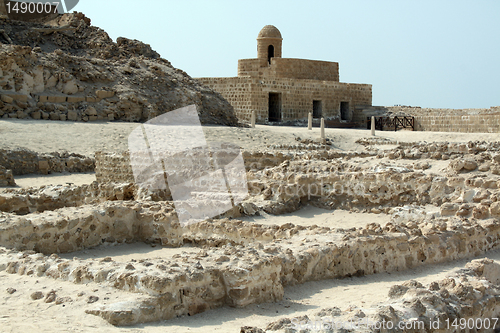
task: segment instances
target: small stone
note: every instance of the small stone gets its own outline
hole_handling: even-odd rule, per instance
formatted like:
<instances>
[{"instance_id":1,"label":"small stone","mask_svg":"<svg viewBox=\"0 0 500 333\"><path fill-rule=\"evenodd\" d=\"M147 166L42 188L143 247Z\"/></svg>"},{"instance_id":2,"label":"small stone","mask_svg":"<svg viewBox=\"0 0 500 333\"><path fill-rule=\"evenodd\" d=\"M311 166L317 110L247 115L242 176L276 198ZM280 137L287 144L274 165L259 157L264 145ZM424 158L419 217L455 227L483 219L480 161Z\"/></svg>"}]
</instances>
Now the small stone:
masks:
<instances>
[{"instance_id":1,"label":"small stone","mask_svg":"<svg viewBox=\"0 0 500 333\"><path fill-rule=\"evenodd\" d=\"M32 293L30 296L32 300L38 300L43 298L44 296L44 295L41 291L37 291L37 292Z\"/></svg>"},{"instance_id":2,"label":"small stone","mask_svg":"<svg viewBox=\"0 0 500 333\"><path fill-rule=\"evenodd\" d=\"M89 106L86 110L86 114L89 116L97 116L97 112L95 108L91 106Z\"/></svg>"},{"instance_id":3,"label":"small stone","mask_svg":"<svg viewBox=\"0 0 500 333\"><path fill-rule=\"evenodd\" d=\"M55 290L51 290L46 296L44 302L47 303L51 303L55 301L57 296Z\"/></svg>"},{"instance_id":4,"label":"small stone","mask_svg":"<svg viewBox=\"0 0 500 333\"><path fill-rule=\"evenodd\" d=\"M77 121L78 117L78 113L77 112L73 110L69 110L68 112L67 119L71 121Z\"/></svg>"},{"instance_id":5,"label":"small stone","mask_svg":"<svg viewBox=\"0 0 500 333\"><path fill-rule=\"evenodd\" d=\"M65 296L67 297L57 297L55 302L57 306L58 305L63 304L63 303L72 302L72 301L71 297Z\"/></svg>"},{"instance_id":6,"label":"small stone","mask_svg":"<svg viewBox=\"0 0 500 333\"><path fill-rule=\"evenodd\" d=\"M12 294L16 292L17 290L14 288L8 288L6 289L7 293Z\"/></svg>"},{"instance_id":7,"label":"small stone","mask_svg":"<svg viewBox=\"0 0 500 333\"><path fill-rule=\"evenodd\" d=\"M391 298L397 298L401 297L408 291L409 287L400 285L394 285L390 288L388 296Z\"/></svg>"},{"instance_id":8,"label":"small stone","mask_svg":"<svg viewBox=\"0 0 500 333\"><path fill-rule=\"evenodd\" d=\"M50 120L60 120L60 114L56 112L51 112L50 115Z\"/></svg>"},{"instance_id":9,"label":"small stone","mask_svg":"<svg viewBox=\"0 0 500 333\"><path fill-rule=\"evenodd\" d=\"M14 101L12 97L5 95L1 95L1 100L6 103L12 103Z\"/></svg>"},{"instance_id":10,"label":"small stone","mask_svg":"<svg viewBox=\"0 0 500 333\"><path fill-rule=\"evenodd\" d=\"M31 113L31 117L36 120L42 119L41 118L41 113L40 111L36 111Z\"/></svg>"},{"instance_id":11,"label":"small stone","mask_svg":"<svg viewBox=\"0 0 500 333\"><path fill-rule=\"evenodd\" d=\"M24 119L28 117L28 116L24 111L18 110L20 111L17 111L16 115L18 119Z\"/></svg>"},{"instance_id":12,"label":"small stone","mask_svg":"<svg viewBox=\"0 0 500 333\"><path fill-rule=\"evenodd\" d=\"M485 172L489 171L490 169L491 163L487 162L489 163L484 163L478 167L478 171Z\"/></svg>"},{"instance_id":13,"label":"small stone","mask_svg":"<svg viewBox=\"0 0 500 333\"><path fill-rule=\"evenodd\" d=\"M476 161L472 160L466 160L465 159L463 168L468 171L472 171L476 169L477 167L478 166Z\"/></svg>"},{"instance_id":14,"label":"small stone","mask_svg":"<svg viewBox=\"0 0 500 333\"><path fill-rule=\"evenodd\" d=\"M99 297L95 296L91 295L93 296L89 296L87 300L87 303L91 304L97 302L99 299Z\"/></svg>"},{"instance_id":15,"label":"small stone","mask_svg":"<svg viewBox=\"0 0 500 333\"><path fill-rule=\"evenodd\" d=\"M113 262L113 259L110 257L106 257L104 258L100 261L101 263L108 262Z\"/></svg>"}]
</instances>

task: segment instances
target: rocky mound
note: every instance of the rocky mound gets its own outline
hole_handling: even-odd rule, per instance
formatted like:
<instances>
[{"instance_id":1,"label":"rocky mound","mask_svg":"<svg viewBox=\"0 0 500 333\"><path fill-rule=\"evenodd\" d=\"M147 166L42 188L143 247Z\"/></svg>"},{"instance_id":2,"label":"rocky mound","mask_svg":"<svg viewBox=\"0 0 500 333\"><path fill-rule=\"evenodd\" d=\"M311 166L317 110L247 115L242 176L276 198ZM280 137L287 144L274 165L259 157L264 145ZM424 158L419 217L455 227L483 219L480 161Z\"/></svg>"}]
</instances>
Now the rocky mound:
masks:
<instances>
[{"instance_id":1,"label":"rocky mound","mask_svg":"<svg viewBox=\"0 0 500 333\"><path fill-rule=\"evenodd\" d=\"M0 118L25 118L82 121L105 120L146 121L166 112L196 103L202 123L238 125L232 106L217 93L193 79L183 71L175 68L148 45L138 41L119 37L116 44L105 31L91 25L91 20L79 13L61 15L45 24L14 21L0 17Z\"/></svg>"}]
</instances>

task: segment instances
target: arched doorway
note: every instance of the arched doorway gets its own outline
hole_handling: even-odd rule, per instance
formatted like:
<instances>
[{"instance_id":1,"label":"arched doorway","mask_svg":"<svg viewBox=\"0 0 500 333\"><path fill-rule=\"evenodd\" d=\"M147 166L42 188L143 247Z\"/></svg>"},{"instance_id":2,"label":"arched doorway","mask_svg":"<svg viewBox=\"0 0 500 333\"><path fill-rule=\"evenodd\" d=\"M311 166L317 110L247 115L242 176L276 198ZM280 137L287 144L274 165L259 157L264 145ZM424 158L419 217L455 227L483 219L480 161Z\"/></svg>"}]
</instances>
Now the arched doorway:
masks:
<instances>
[{"instance_id":1,"label":"arched doorway","mask_svg":"<svg viewBox=\"0 0 500 333\"><path fill-rule=\"evenodd\" d=\"M269 45L268 48L268 61L269 65L271 62L271 58L275 57L274 56L274 47L273 45Z\"/></svg>"}]
</instances>

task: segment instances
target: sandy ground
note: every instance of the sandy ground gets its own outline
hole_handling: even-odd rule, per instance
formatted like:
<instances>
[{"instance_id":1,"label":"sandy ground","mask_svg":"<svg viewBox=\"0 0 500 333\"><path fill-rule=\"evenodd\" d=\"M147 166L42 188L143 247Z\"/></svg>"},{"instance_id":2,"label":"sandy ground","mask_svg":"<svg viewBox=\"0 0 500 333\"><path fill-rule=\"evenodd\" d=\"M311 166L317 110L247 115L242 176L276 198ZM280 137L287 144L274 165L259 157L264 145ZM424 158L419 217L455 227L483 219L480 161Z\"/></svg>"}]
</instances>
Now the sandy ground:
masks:
<instances>
[{"instance_id":1,"label":"sandy ground","mask_svg":"<svg viewBox=\"0 0 500 333\"><path fill-rule=\"evenodd\" d=\"M355 227L363 227L370 223L377 223L383 225L390 221L390 216L385 214L371 214L358 213L342 210L329 210L318 208L311 206L306 206L298 211L291 213L277 216L264 213L260 216L243 217L241 220L269 225L282 225L288 223L292 223L298 225L309 226L316 225L321 227L340 228L347 229Z\"/></svg>"},{"instance_id":2,"label":"sandy ground","mask_svg":"<svg viewBox=\"0 0 500 333\"><path fill-rule=\"evenodd\" d=\"M416 279L424 284L443 278L454 270L463 268L468 259L445 264L427 266L401 272L354 278L313 282L298 286L286 288L285 297L282 302L254 305L241 309L225 307L189 317L182 317L170 321L124 328L114 327L99 317L85 314L85 310L95 306L86 302L89 295L99 296L100 302L115 302L129 299L132 295L107 286L98 284L77 285L45 278L11 275L0 271L0 331L5 332L166 332L239 332L240 326L257 326L264 328L268 323L282 318L313 314L322 308L335 306L345 310L353 305L367 307L386 299L390 286L411 279ZM82 123L26 120L0 120L0 148L26 148L39 152L65 151L90 155L99 150L110 151L123 151L127 149L127 136L138 124L131 123ZM297 144L296 138L319 139L319 127L309 131L305 128L267 126L257 125L257 129L214 126L205 126L204 130L208 140L232 143L247 149L265 149L268 145L283 144ZM269 216L248 217L244 220L268 224L280 224L289 223L346 228L362 226L372 222L383 224L389 221L389 216L382 214L372 214L352 213L340 210L330 211L308 206L297 212L280 216ZM183 251L196 253L198 248L186 247L178 249L155 247L144 244L132 244L119 246L107 246L64 255L67 258L97 259L110 256L119 261L172 256ZM377 132L377 137L406 142L465 142L473 140L500 141L500 134L415 132L400 131L396 132ZM88 184L95 180L95 174L52 174L47 176L31 175L15 177L18 186L25 187L67 183ZM364 146L355 143L357 139L371 136L369 130L337 129L326 129L327 137L333 140L335 149L364 151ZM30 294L36 291L46 292L55 289L59 296L69 296L72 300L60 305L31 300ZM440 172L447 164L437 160L427 172ZM500 251L494 251L484 255L500 262ZM18 290L11 295L5 291L10 287ZM392 146L380 146L382 150ZM363 163L375 163L367 160Z\"/></svg>"},{"instance_id":3,"label":"sandy ground","mask_svg":"<svg viewBox=\"0 0 500 333\"><path fill-rule=\"evenodd\" d=\"M140 125L136 123L108 122L93 122L89 123L77 122L64 122L33 120L2 119L0 123L0 148L25 148L40 152L66 151L88 155L93 155L95 151L127 151L128 134ZM297 144L295 138L299 137L303 139L320 139L320 128L314 128L310 131L303 127L286 127L257 125L255 129L218 126L207 125L203 127L207 140L232 143L246 149L263 149L269 145L282 144ZM406 142L424 141L429 142L465 142L477 140L492 141L500 140L500 133L454 133L402 131L394 132L384 132L378 131L376 137ZM343 150L364 150L363 146L355 143L356 140L370 136L370 131L363 129L326 129L326 134L334 143L334 147ZM391 149L387 146L381 146L385 149Z\"/></svg>"}]
</instances>

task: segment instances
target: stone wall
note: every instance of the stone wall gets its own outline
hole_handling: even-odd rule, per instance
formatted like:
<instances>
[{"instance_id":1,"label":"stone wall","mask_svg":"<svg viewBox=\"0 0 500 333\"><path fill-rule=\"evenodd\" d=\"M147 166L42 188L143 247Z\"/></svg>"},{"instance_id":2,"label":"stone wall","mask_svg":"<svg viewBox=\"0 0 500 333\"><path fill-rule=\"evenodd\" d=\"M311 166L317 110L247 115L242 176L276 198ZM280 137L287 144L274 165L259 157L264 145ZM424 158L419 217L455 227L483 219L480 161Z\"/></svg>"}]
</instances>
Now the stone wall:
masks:
<instances>
[{"instance_id":1,"label":"stone wall","mask_svg":"<svg viewBox=\"0 0 500 333\"><path fill-rule=\"evenodd\" d=\"M492 260L488 259L477 259L468 263L461 269L454 272L445 278L432 282L426 286L415 280L409 280L391 287L387 298L370 307L363 304L352 304L346 310L335 307L325 307L311 317L306 315L293 318L283 318L267 325L265 332L279 331L290 332L294 331L307 332L313 331L330 332L391 332L410 333L421 332L436 333L464 331L469 332L495 332L499 330L498 315L500 311L500 287L499 282L500 265ZM244 333L257 332L264 332L256 327L245 327Z\"/></svg>"},{"instance_id":2,"label":"stone wall","mask_svg":"<svg viewBox=\"0 0 500 333\"><path fill-rule=\"evenodd\" d=\"M96 164L95 173L96 171L96 178L98 183L112 182L117 183L134 183L135 181L133 170L131 165L129 152L116 153L102 152L96 152L95 156ZM263 169L263 168L276 166L288 159L292 158L291 153L287 156L282 153L258 152L250 152L246 151L242 153L246 169ZM189 160L185 162L180 158L174 161L171 160L169 163L178 163L177 170L182 170L186 167L184 166L192 164L193 159L188 156L183 156L184 158ZM175 164L168 164L174 168Z\"/></svg>"},{"instance_id":3,"label":"stone wall","mask_svg":"<svg viewBox=\"0 0 500 333\"><path fill-rule=\"evenodd\" d=\"M500 133L500 113L496 114L472 115L455 115L423 116L415 116L415 130L422 131L453 132L478 133Z\"/></svg>"},{"instance_id":4,"label":"stone wall","mask_svg":"<svg viewBox=\"0 0 500 333\"><path fill-rule=\"evenodd\" d=\"M316 227L297 227L290 223L282 226L267 226L231 220L213 221L192 225L185 229L180 227L173 214L173 206L169 203L121 203L117 202L91 207L69 208L28 217L19 217L6 214L0 215L0 245L25 251L32 249L44 253L69 252L107 242L160 241L165 245L181 246L186 241L196 244L196 239L202 239L207 246L197 254L187 254L176 259L176 269L169 269L173 263L158 259L147 260L147 264L135 263L118 263L108 260L86 262L79 259L67 260L28 252L20 253L2 250L6 255L1 257L0 270L13 274L33 274L80 283L107 283L117 288L149 295L147 302L163 311L136 312L145 303L127 304L128 308L117 307L112 304L90 312L102 316L115 325L125 325L171 318L184 314L193 314L224 305L237 306L280 300L283 296L283 287L318 280L399 271L414 267L476 256L500 246L500 226L495 219L462 221L457 218L428 219L404 224L389 223L383 226L373 223L355 230L345 230ZM249 241L258 243L254 246L245 246ZM123 316L123 310L130 315ZM169 283L161 282L168 278Z\"/></svg>"},{"instance_id":5,"label":"stone wall","mask_svg":"<svg viewBox=\"0 0 500 333\"><path fill-rule=\"evenodd\" d=\"M475 132L488 133L496 133L500 132L500 107L493 107L486 109L452 109L426 108L402 106L395 107L386 107L388 113L395 115L401 114L410 115L415 117L415 130L422 131L458 132L477 133Z\"/></svg>"},{"instance_id":6,"label":"stone wall","mask_svg":"<svg viewBox=\"0 0 500 333\"><path fill-rule=\"evenodd\" d=\"M267 63L266 59L240 59L238 62L238 76L244 76L272 78L282 78L304 80L335 81L339 83L339 64L335 62L319 61L301 59L285 58L280 58L276 57L271 59L271 64Z\"/></svg>"},{"instance_id":7,"label":"stone wall","mask_svg":"<svg viewBox=\"0 0 500 333\"><path fill-rule=\"evenodd\" d=\"M12 170L9 170L4 167L1 164L0 166L0 187L7 186L14 186L16 185L13 177Z\"/></svg>"},{"instance_id":8,"label":"stone wall","mask_svg":"<svg viewBox=\"0 0 500 333\"><path fill-rule=\"evenodd\" d=\"M24 149L18 149L12 150L0 149L0 165L11 170L14 175L35 174L47 174L53 172L70 172L77 173L94 171L95 167L94 161L92 158L73 153L61 153L57 152L45 154L43 153L38 153Z\"/></svg>"},{"instance_id":9,"label":"stone wall","mask_svg":"<svg viewBox=\"0 0 500 333\"><path fill-rule=\"evenodd\" d=\"M95 169L96 175L96 179L98 183L110 182L123 183L128 183L135 182L133 171L130 162L130 156L128 152L118 153L114 153L96 152L95 155L96 165Z\"/></svg>"},{"instance_id":10,"label":"stone wall","mask_svg":"<svg viewBox=\"0 0 500 333\"><path fill-rule=\"evenodd\" d=\"M305 80L291 79L267 78L236 77L232 78L202 78L198 79L205 85L218 92L234 107L237 117L241 120L250 120L251 112L255 110L257 122L264 123L269 119L269 93L281 93L281 121L300 119L307 119L308 113L313 111L313 100L322 101L322 116L328 119L340 119L340 112L341 102L348 102L351 118L356 105L371 105L372 97L372 86L367 84L354 84L331 81Z\"/></svg>"},{"instance_id":11,"label":"stone wall","mask_svg":"<svg viewBox=\"0 0 500 333\"><path fill-rule=\"evenodd\" d=\"M93 182L93 184L77 186L71 184L61 185L50 185L39 188L15 189L6 190L0 194L0 211L22 215L38 212L51 211L62 208L69 207L76 207L84 205L97 204L106 201L129 200L138 200L149 195L149 193L141 191L135 184L129 183L101 183ZM171 200L171 198L164 196L158 191L156 200Z\"/></svg>"},{"instance_id":12,"label":"stone wall","mask_svg":"<svg viewBox=\"0 0 500 333\"><path fill-rule=\"evenodd\" d=\"M367 117L376 116L374 117L409 116L413 116L415 120L415 131L421 131L453 132L476 133L496 133L500 132L500 107L493 107L486 109L453 109L427 108L400 106L392 107L370 106L362 106L355 109L353 119L361 128L366 128L366 123Z\"/></svg>"}]
</instances>

